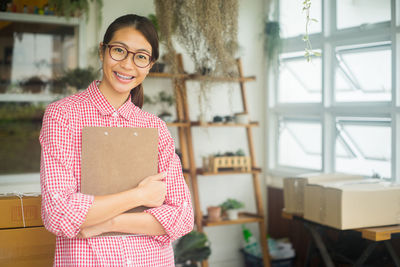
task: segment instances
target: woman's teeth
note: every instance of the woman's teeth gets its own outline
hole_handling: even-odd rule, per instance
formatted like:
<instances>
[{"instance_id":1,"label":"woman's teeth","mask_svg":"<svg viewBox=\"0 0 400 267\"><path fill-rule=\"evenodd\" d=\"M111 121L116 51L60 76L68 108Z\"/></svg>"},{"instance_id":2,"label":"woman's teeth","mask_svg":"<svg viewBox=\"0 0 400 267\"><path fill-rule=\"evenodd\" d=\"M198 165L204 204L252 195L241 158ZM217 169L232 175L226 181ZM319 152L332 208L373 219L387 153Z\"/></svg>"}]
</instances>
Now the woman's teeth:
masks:
<instances>
[{"instance_id":1,"label":"woman's teeth","mask_svg":"<svg viewBox=\"0 0 400 267\"><path fill-rule=\"evenodd\" d=\"M135 78L132 76L125 76L116 72L115 71L116 74L119 78L129 80Z\"/></svg>"}]
</instances>

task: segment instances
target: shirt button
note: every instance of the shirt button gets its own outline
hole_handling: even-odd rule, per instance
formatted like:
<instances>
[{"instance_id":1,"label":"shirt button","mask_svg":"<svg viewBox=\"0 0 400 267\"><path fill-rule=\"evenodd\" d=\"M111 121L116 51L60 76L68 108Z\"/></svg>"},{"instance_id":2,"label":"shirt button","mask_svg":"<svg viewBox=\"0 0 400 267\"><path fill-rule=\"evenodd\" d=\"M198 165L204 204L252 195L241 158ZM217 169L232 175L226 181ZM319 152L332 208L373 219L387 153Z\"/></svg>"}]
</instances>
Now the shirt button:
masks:
<instances>
[{"instance_id":1,"label":"shirt button","mask_svg":"<svg viewBox=\"0 0 400 267\"><path fill-rule=\"evenodd\" d=\"M122 240L126 240L126 236L122 236Z\"/></svg>"},{"instance_id":2,"label":"shirt button","mask_svg":"<svg viewBox=\"0 0 400 267\"><path fill-rule=\"evenodd\" d=\"M57 193L56 192L53 196L54 199L58 199L59 198L59 194Z\"/></svg>"},{"instance_id":3,"label":"shirt button","mask_svg":"<svg viewBox=\"0 0 400 267\"><path fill-rule=\"evenodd\" d=\"M132 262L129 258L127 261L128 266L129 265L133 264L132 263Z\"/></svg>"},{"instance_id":4,"label":"shirt button","mask_svg":"<svg viewBox=\"0 0 400 267\"><path fill-rule=\"evenodd\" d=\"M183 203L183 207L187 207L188 204L185 200Z\"/></svg>"},{"instance_id":5,"label":"shirt button","mask_svg":"<svg viewBox=\"0 0 400 267\"><path fill-rule=\"evenodd\" d=\"M119 116L117 112L115 112L111 115L115 118Z\"/></svg>"}]
</instances>

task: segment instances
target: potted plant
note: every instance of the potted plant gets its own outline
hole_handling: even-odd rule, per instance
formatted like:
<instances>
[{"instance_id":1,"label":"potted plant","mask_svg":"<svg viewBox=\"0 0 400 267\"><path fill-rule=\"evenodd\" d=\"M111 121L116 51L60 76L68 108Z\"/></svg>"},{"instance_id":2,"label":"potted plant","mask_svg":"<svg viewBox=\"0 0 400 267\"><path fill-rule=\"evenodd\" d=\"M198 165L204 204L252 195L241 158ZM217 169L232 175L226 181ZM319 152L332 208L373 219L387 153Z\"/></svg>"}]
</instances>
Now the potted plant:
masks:
<instances>
[{"instance_id":1,"label":"potted plant","mask_svg":"<svg viewBox=\"0 0 400 267\"><path fill-rule=\"evenodd\" d=\"M175 99L173 95L165 91L160 91L153 99L151 102L154 104L160 103L161 105L161 112L158 116L163 120L166 122L172 122L173 120L172 114L169 110L170 107L175 103Z\"/></svg>"},{"instance_id":2,"label":"potted plant","mask_svg":"<svg viewBox=\"0 0 400 267\"><path fill-rule=\"evenodd\" d=\"M226 212L227 215L229 220L237 220L238 218L238 210L244 207L244 203L235 199L229 198L227 200L223 202L220 206L221 206L223 212Z\"/></svg>"},{"instance_id":3,"label":"potted plant","mask_svg":"<svg viewBox=\"0 0 400 267\"><path fill-rule=\"evenodd\" d=\"M177 267L196 267L198 262L202 261L207 259L211 253L211 251L208 240L207 236L203 233L197 231L193 231L188 234L180 238L174 247L175 263Z\"/></svg>"},{"instance_id":4,"label":"potted plant","mask_svg":"<svg viewBox=\"0 0 400 267\"><path fill-rule=\"evenodd\" d=\"M221 219L221 206L208 206L207 208L208 220L211 221L220 221Z\"/></svg>"},{"instance_id":5,"label":"potted plant","mask_svg":"<svg viewBox=\"0 0 400 267\"><path fill-rule=\"evenodd\" d=\"M59 88L64 88L67 86L71 87L70 91L73 93L79 90L87 88L90 83L98 77L98 73L93 67L81 68L78 67L76 68L65 71L62 76L55 79L52 90L53 93L61 93L65 91Z\"/></svg>"},{"instance_id":6,"label":"potted plant","mask_svg":"<svg viewBox=\"0 0 400 267\"><path fill-rule=\"evenodd\" d=\"M103 6L103 0L76 0L72 1L58 0L48 0L48 7L53 10L56 15L61 16L65 16L67 19L71 17L78 17L85 13L87 19L88 19L89 11L90 7L89 2L94 2L96 5L96 9L98 9L97 16L97 21L100 26L102 19L102 12L101 10Z\"/></svg>"},{"instance_id":7,"label":"potted plant","mask_svg":"<svg viewBox=\"0 0 400 267\"><path fill-rule=\"evenodd\" d=\"M21 83L21 86L25 92L36 93L40 93L44 88L46 84L45 83L39 76L33 76L29 78Z\"/></svg>"}]
</instances>

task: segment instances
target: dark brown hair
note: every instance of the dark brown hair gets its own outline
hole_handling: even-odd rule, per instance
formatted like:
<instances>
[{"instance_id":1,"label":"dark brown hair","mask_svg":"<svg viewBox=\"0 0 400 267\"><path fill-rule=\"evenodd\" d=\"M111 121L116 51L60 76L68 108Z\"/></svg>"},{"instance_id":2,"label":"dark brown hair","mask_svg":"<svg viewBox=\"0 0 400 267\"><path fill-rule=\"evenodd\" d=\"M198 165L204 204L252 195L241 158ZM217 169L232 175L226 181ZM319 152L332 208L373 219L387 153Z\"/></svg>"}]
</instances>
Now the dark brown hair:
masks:
<instances>
[{"instance_id":1,"label":"dark brown hair","mask_svg":"<svg viewBox=\"0 0 400 267\"><path fill-rule=\"evenodd\" d=\"M105 32L103 40L103 44L108 44L113 37L115 32L123 28L127 27L131 27L141 32L146 39L150 44L152 48L152 61L154 62L158 59L159 55L159 41L157 32L153 24L150 20L145 17L133 14L128 14L118 18L111 23ZM144 100L143 84L139 84L139 85L131 90L131 101L138 107L142 108ZM101 51L104 55L106 47L104 45Z\"/></svg>"}]
</instances>

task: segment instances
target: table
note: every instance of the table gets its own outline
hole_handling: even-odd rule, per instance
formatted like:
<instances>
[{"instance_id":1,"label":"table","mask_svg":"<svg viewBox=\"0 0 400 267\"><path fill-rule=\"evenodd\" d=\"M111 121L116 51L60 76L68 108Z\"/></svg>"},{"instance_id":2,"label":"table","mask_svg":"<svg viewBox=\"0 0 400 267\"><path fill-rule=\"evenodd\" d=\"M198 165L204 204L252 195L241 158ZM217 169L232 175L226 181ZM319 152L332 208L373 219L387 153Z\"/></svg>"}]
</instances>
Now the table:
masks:
<instances>
[{"instance_id":1,"label":"table","mask_svg":"<svg viewBox=\"0 0 400 267\"><path fill-rule=\"evenodd\" d=\"M353 231L361 232L362 238L372 241L365 249L358 259L353 263L355 267L361 266L368 258L376 247L381 244L384 244L392 259L396 267L400 267L400 260L390 241L393 237L400 237L400 225L375 227L356 229L350 229ZM326 267L333 267L335 266L326 246L321 236L321 228L331 228L326 226L304 219L302 214L289 213L283 210L282 213L282 217L291 220L295 219L301 221L305 228L310 232L313 243L309 246L315 246L319 252ZM308 265L310 258L308 254L307 256L306 265ZM309 255L312 248L309 247Z\"/></svg>"}]
</instances>

